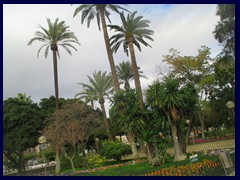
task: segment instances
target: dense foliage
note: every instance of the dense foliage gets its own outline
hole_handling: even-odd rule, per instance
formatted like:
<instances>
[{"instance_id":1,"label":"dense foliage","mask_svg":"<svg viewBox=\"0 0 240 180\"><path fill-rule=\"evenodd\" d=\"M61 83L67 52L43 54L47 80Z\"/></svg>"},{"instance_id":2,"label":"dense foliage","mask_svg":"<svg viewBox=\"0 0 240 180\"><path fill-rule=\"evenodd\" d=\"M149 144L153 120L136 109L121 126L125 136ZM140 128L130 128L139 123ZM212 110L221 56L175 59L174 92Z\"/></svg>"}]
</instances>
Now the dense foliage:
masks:
<instances>
[{"instance_id":1,"label":"dense foliage","mask_svg":"<svg viewBox=\"0 0 240 180\"><path fill-rule=\"evenodd\" d=\"M112 142L114 141L104 141L100 153L100 154L108 159L115 159L116 161L120 161L122 156L130 155L132 152L130 146L122 142L118 141Z\"/></svg>"},{"instance_id":2,"label":"dense foliage","mask_svg":"<svg viewBox=\"0 0 240 180\"><path fill-rule=\"evenodd\" d=\"M14 163L16 168L21 172L24 168L23 157L23 151L29 148L36 146L39 135L40 137L40 132L43 128L43 119L39 108L35 102L22 100L17 97L9 98L3 101L3 141L4 153L8 159Z\"/></svg>"}]
</instances>

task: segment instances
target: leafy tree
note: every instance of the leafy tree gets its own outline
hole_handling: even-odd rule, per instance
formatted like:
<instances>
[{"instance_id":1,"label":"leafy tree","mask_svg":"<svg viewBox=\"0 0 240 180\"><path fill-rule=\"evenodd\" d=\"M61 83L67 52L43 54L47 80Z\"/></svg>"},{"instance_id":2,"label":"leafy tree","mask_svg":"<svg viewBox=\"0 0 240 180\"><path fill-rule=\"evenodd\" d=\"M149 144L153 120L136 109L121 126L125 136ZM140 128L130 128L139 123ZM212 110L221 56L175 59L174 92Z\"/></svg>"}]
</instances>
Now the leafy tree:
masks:
<instances>
[{"instance_id":1,"label":"leafy tree","mask_svg":"<svg viewBox=\"0 0 240 180\"><path fill-rule=\"evenodd\" d=\"M23 99L19 99L19 97L12 97L3 101L3 136L4 144L3 142L4 150L4 154L10 161L14 163L14 167L17 168L20 174L24 168L23 153L25 149L31 148L37 145L37 141L41 131L43 127L43 119L41 115L39 107L29 99L26 101Z\"/></svg>"},{"instance_id":2,"label":"leafy tree","mask_svg":"<svg viewBox=\"0 0 240 180\"><path fill-rule=\"evenodd\" d=\"M32 103L31 96L27 96L26 93L19 93L18 92L17 97L19 100L19 101Z\"/></svg>"},{"instance_id":3,"label":"leafy tree","mask_svg":"<svg viewBox=\"0 0 240 180\"><path fill-rule=\"evenodd\" d=\"M105 18L107 18L111 24L110 17L109 19L110 12L107 10L115 11L113 12L119 13L119 9L121 10L128 11L120 5L112 4L84 4L82 5L81 5L77 8L76 9L73 16L75 17L77 14L81 12L82 13L81 20L82 25L86 20L87 22L87 26L89 27L92 20L96 17L99 29L100 31L102 26L104 36L105 44L107 52L108 58L110 64L113 81L116 92L120 90L120 86L118 80L113 57L111 47L109 42L109 38L107 29L106 20ZM100 27L100 23L101 21L101 25Z\"/></svg>"},{"instance_id":4,"label":"leafy tree","mask_svg":"<svg viewBox=\"0 0 240 180\"><path fill-rule=\"evenodd\" d=\"M220 116L218 117L214 115L217 119L218 123L219 122L225 123L230 125L230 124L234 125L234 120L236 118L232 117L231 118L231 114L225 104L229 101L235 101L235 62L231 57L227 56L223 56L218 59L216 63L213 64L215 81L213 87L211 87L209 95L210 99L210 106L214 111L212 112L218 112ZM230 117L233 121L233 122L229 122L228 120Z\"/></svg>"},{"instance_id":5,"label":"leafy tree","mask_svg":"<svg viewBox=\"0 0 240 180\"><path fill-rule=\"evenodd\" d=\"M134 13L128 14L125 18L123 11L120 15L122 23L122 26L112 25L107 25L112 29L110 30L115 30L117 33L110 38L110 43L114 52L116 52L120 46L122 44L123 44L124 52L128 53L128 47L130 52L134 77L135 83L135 87L138 94L139 99L141 100L141 105L143 109L143 100L141 86L140 84L138 68L134 49L134 44L141 52L141 48L140 43L144 45L144 46L148 46L152 47L144 40L147 39L153 41L153 40L152 36L154 32L152 30L148 29L150 21L149 20L145 20L144 21L143 16L135 16L137 12L138 11L132 12Z\"/></svg>"},{"instance_id":6,"label":"leafy tree","mask_svg":"<svg viewBox=\"0 0 240 180\"><path fill-rule=\"evenodd\" d=\"M195 87L194 85L189 83L185 86L181 88L181 92L183 95L183 99L186 106L185 107L182 111L183 118L187 120L190 120L190 122L189 122L186 134L186 146L188 143L189 139L189 135L192 129L196 118L195 117L196 115L200 110L201 107L205 112L205 106L202 105L204 101L200 102L202 103L200 105L198 92L195 84ZM204 134L204 122L201 122L202 127L202 131ZM186 152L186 147L183 147L183 151ZM184 121L183 124L185 123Z\"/></svg>"},{"instance_id":7,"label":"leafy tree","mask_svg":"<svg viewBox=\"0 0 240 180\"><path fill-rule=\"evenodd\" d=\"M216 15L220 16L220 20L216 26L214 31L213 32L215 39L224 46L224 50L223 48L224 53L233 56L231 57L235 57L235 4L218 4L217 9Z\"/></svg>"},{"instance_id":8,"label":"leafy tree","mask_svg":"<svg viewBox=\"0 0 240 180\"><path fill-rule=\"evenodd\" d=\"M143 110L139 109L140 103L139 99L137 97L135 90L129 89L131 90L123 91L123 90L118 93L113 97L112 102L112 106L110 110L110 118L114 125L117 127L121 128L121 131L123 131L127 133L127 137L130 143L134 158L138 158L138 155L135 142L137 134L143 129L142 127L144 123L144 119Z\"/></svg>"},{"instance_id":9,"label":"leafy tree","mask_svg":"<svg viewBox=\"0 0 240 180\"><path fill-rule=\"evenodd\" d=\"M163 83L157 82L156 82L152 85L151 85L147 91L147 98L148 104L152 106L153 107L157 108L165 114L165 120L167 120L169 125L170 125L172 137L174 142L175 155L174 160L176 161L180 161L185 159L186 158L186 154L184 154L182 136L180 126L181 121L182 111L186 106L184 99L184 97L181 91L179 84L179 82L172 77L170 76L165 79ZM155 92L153 91L157 91L157 95Z\"/></svg>"},{"instance_id":10,"label":"leafy tree","mask_svg":"<svg viewBox=\"0 0 240 180\"><path fill-rule=\"evenodd\" d=\"M132 67L130 62L128 61L124 62L123 60L117 67L116 65L116 69L119 80L123 83L124 83L124 88L127 90L131 89L130 88L130 84L128 83L132 80L134 80L134 76ZM139 70L139 76L143 78L147 78L147 77L143 75L143 71L140 70L140 68L138 68Z\"/></svg>"},{"instance_id":11,"label":"leafy tree","mask_svg":"<svg viewBox=\"0 0 240 180\"><path fill-rule=\"evenodd\" d=\"M153 129L148 128L148 125L144 124L141 130L142 131L139 131L138 135L138 139L141 141L144 146L145 148L146 146L146 153L148 160L149 163L152 163L153 157L153 151L152 153L153 149L152 144L155 140L155 137L154 137L156 134ZM158 150L156 149L155 149L156 151Z\"/></svg>"},{"instance_id":12,"label":"leafy tree","mask_svg":"<svg viewBox=\"0 0 240 180\"><path fill-rule=\"evenodd\" d=\"M77 49L72 45L73 43L78 44L79 44L78 40L74 34L73 32L69 31L69 26L66 25L64 21L60 21L60 23L58 17L54 22L54 23L49 19L47 17L48 29L44 28L40 24L39 27L41 31L37 31L34 38L33 38L29 41L28 45L31 45L33 42L38 41L43 42L44 44L38 51L37 55L39 55L40 51L44 48L45 48L45 58L47 58L49 50L50 48L53 53L53 61L54 75L55 95L56 99L55 100L56 109L58 109L59 90L58 85L58 78L57 59L57 55L59 59L60 58L59 53L59 47L63 47L71 56L71 50L68 48L71 48L77 51Z\"/></svg>"},{"instance_id":13,"label":"leafy tree","mask_svg":"<svg viewBox=\"0 0 240 180\"><path fill-rule=\"evenodd\" d=\"M49 117L56 109L55 102L56 98L53 96L48 97L50 98L42 98L39 103L39 106L41 110L44 117L45 118ZM69 102L75 101L73 99L69 99L59 98L58 103L59 108L62 108L63 105Z\"/></svg>"},{"instance_id":14,"label":"leafy tree","mask_svg":"<svg viewBox=\"0 0 240 180\"><path fill-rule=\"evenodd\" d=\"M92 109L88 106L82 103L72 103L66 105L61 109L57 110L49 119L51 123L44 129L44 134L51 144L55 146L59 147L64 156L70 161L73 170L75 173L74 159L76 155L76 149L79 142L83 148L86 147L86 143L88 142L90 136L93 132L93 129L100 125L95 122L99 115ZM71 151L68 149L71 148Z\"/></svg>"},{"instance_id":15,"label":"leafy tree","mask_svg":"<svg viewBox=\"0 0 240 180\"><path fill-rule=\"evenodd\" d=\"M214 113L211 114L218 119L214 122L220 122L230 125L234 125L234 121L235 117L231 117L231 113L227 112L229 111L226 107L226 103L229 101L235 101L235 4L219 4L217 7L217 15L220 16L220 20L216 26L214 32L214 36L217 41L224 46L222 52L218 56L216 62L212 66L214 73L214 79L215 77L214 86L210 90L210 103L209 105L213 111L211 112L218 112L219 116ZM228 119L232 119L232 122L228 120Z\"/></svg>"},{"instance_id":16,"label":"leafy tree","mask_svg":"<svg viewBox=\"0 0 240 180\"><path fill-rule=\"evenodd\" d=\"M93 73L93 78L92 78L88 76L89 82L91 84L78 83L83 86L84 92L88 92L95 97L93 98L95 99L97 98L99 103L101 107L102 112L105 125L109 139L114 140L115 140L115 138L111 132L110 128L110 124L106 114L105 105L104 106L105 100L104 98L109 96L112 92L113 94L113 88L112 79L111 75L107 75L107 73L106 71L102 73L103 72L99 71ZM78 96L82 94L83 93L79 93L74 96Z\"/></svg>"},{"instance_id":17,"label":"leafy tree","mask_svg":"<svg viewBox=\"0 0 240 180\"><path fill-rule=\"evenodd\" d=\"M103 145L101 149L100 154L108 159L115 159L116 161L120 161L121 159L121 157L128 155L132 153L131 149L129 145L119 141L114 141L116 142L110 141L105 141L103 144Z\"/></svg>"},{"instance_id":18,"label":"leafy tree","mask_svg":"<svg viewBox=\"0 0 240 180\"><path fill-rule=\"evenodd\" d=\"M214 85L215 79L214 73L212 65L210 64L214 62L214 61L215 60L210 57L210 50L207 46L202 46L198 51L198 52L197 56L180 56L180 52L174 49L170 49L170 54L165 56L164 57L164 61L168 63L170 66L171 70L170 75L174 76L182 85L195 84L196 87L200 96L199 99L201 110L200 108L198 114L198 118L201 124L202 130L202 138L205 138L204 133L204 122L205 118L203 106L202 101L207 100L209 96L210 90Z\"/></svg>"}]
</instances>

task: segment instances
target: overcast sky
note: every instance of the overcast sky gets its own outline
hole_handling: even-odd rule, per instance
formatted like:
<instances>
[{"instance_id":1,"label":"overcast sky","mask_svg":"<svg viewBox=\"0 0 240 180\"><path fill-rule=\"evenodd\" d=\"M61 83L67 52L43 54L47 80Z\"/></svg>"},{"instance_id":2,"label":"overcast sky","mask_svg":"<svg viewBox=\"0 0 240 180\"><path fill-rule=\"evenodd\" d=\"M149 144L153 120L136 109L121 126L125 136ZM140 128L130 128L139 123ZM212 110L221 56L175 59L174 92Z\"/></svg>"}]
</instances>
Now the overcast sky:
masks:
<instances>
[{"instance_id":1,"label":"overcast sky","mask_svg":"<svg viewBox=\"0 0 240 180\"><path fill-rule=\"evenodd\" d=\"M80 13L74 18L72 17L77 5L59 4L49 4L43 5L33 4L29 5L25 4L5 4L3 7L3 99L16 96L19 92L24 93L31 97L33 101L38 102L43 98L54 95L53 70L52 55L50 52L46 60L43 51L37 59L37 52L42 44L36 41L31 47L26 45L34 35L39 24L47 28L46 18L50 18L53 21L57 18L64 20L77 37L81 45L77 46L78 52L72 51L72 56L67 53L64 49L60 49L60 60L58 61L59 91L60 97L69 98L73 98L75 94L81 91L81 86L76 83L88 83L87 75L91 75L95 70L110 71L110 66L108 61L102 32L98 31L96 20L92 21L90 28L80 22ZM151 20L150 29L154 30L154 42L149 42L152 48L142 46L142 53L136 49L136 56L138 65L149 79L141 79L143 90L147 88L156 77L156 64L166 69L166 65L162 63L163 55L167 55L170 48L174 48L181 52L181 55L196 55L201 46L205 45L211 48L213 58L220 52L221 48L218 43L214 38L212 33L219 17L215 15L217 5L206 4L179 5L145 4L132 4L127 8L132 12L137 10L139 15L143 15L145 19ZM131 60L123 52L122 46L114 56L116 66L121 61ZM113 24L120 25L120 19L119 15L112 12L110 17ZM109 32L110 35L114 32Z\"/></svg>"}]
</instances>

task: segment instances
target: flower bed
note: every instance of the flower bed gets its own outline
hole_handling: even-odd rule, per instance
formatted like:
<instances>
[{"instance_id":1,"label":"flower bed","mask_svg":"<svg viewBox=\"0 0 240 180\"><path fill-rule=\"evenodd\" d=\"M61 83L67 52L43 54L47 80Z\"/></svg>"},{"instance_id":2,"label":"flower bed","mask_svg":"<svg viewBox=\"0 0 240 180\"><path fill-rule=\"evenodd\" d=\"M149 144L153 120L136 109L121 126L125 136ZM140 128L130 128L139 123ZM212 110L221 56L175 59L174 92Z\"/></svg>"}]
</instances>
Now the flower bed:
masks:
<instances>
[{"instance_id":1,"label":"flower bed","mask_svg":"<svg viewBox=\"0 0 240 180\"><path fill-rule=\"evenodd\" d=\"M221 163L212 161L213 160L204 159L203 162L193 163L195 164L190 164L182 166L175 167L173 166L159 170L143 174L145 175L143 176L197 176L210 175L215 176L213 175L218 175L222 174L222 170ZM215 171L218 167L219 171Z\"/></svg>"},{"instance_id":2,"label":"flower bed","mask_svg":"<svg viewBox=\"0 0 240 180\"><path fill-rule=\"evenodd\" d=\"M96 168L94 168L86 170L81 170L75 172L77 173L81 173L79 174L84 173L88 173L95 172L103 170L107 170L107 169L120 167L125 166L136 164L142 163L143 162L147 162L147 160L142 159L138 159L140 160L125 162L127 163L122 163L118 164L105 166Z\"/></svg>"},{"instance_id":3,"label":"flower bed","mask_svg":"<svg viewBox=\"0 0 240 180\"><path fill-rule=\"evenodd\" d=\"M82 176L215 176L224 175L224 171L223 169L220 161L215 161L207 159L203 159L202 162L191 163L189 164L177 166L172 166L163 168L159 167L161 169L149 170L121 170L111 171L106 169L130 165L134 164L133 162L129 162L128 164L120 164L102 167L89 170L82 171L78 171L78 175ZM135 162L135 165L137 163L146 162L146 160L140 160Z\"/></svg>"},{"instance_id":4,"label":"flower bed","mask_svg":"<svg viewBox=\"0 0 240 180\"><path fill-rule=\"evenodd\" d=\"M192 142L197 144L198 143L202 143L213 142L217 141L231 139L236 137L234 136L230 136L226 137L218 138L204 139L196 139L192 140Z\"/></svg>"}]
</instances>

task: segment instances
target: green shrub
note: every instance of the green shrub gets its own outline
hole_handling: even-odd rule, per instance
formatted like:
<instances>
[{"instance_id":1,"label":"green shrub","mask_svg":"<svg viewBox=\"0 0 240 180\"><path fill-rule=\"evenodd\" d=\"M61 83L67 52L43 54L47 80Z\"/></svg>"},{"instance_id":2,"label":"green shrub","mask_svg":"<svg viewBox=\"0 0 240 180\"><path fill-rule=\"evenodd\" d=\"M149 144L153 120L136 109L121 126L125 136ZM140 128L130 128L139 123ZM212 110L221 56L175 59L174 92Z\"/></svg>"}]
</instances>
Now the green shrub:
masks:
<instances>
[{"instance_id":1,"label":"green shrub","mask_svg":"<svg viewBox=\"0 0 240 180\"><path fill-rule=\"evenodd\" d=\"M100 156L102 155L96 154L89 154L87 155L88 165L90 167L97 167L102 166L106 159L107 158Z\"/></svg>"},{"instance_id":2,"label":"green shrub","mask_svg":"<svg viewBox=\"0 0 240 180\"><path fill-rule=\"evenodd\" d=\"M61 155L60 157L61 167L61 171L64 170L69 169L71 168L71 164L69 160L70 159L65 158L64 155ZM81 167L82 167L83 159L83 157L77 154L75 155L77 156L75 156L73 161L76 168Z\"/></svg>"},{"instance_id":3,"label":"green shrub","mask_svg":"<svg viewBox=\"0 0 240 180\"><path fill-rule=\"evenodd\" d=\"M122 160L121 159L121 157L131 154L132 154L132 151L130 146L129 145L119 141L114 141L116 142L110 141L105 141L104 143L103 141L103 146L100 150L100 154L108 159L114 159L118 161Z\"/></svg>"},{"instance_id":4,"label":"green shrub","mask_svg":"<svg viewBox=\"0 0 240 180\"><path fill-rule=\"evenodd\" d=\"M206 137L211 138L221 138L229 136L231 136L235 135L235 129L233 128L228 128L223 130L219 130L209 131L205 133Z\"/></svg>"},{"instance_id":5,"label":"green shrub","mask_svg":"<svg viewBox=\"0 0 240 180\"><path fill-rule=\"evenodd\" d=\"M27 161L34 158L37 158L37 154L35 153L26 153L28 154L24 154L24 158L26 162Z\"/></svg>"},{"instance_id":6,"label":"green shrub","mask_svg":"<svg viewBox=\"0 0 240 180\"><path fill-rule=\"evenodd\" d=\"M54 161L55 160L56 152L55 154L55 149L51 147L47 148L47 149L43 151L45 157L48 163L49 162ZM42 151L41 154L42 156Z\"/></svg>"},{"instance_id":7,"label":"green shrub","mask_svg":"<svg viewBox=\"0 0 240 180\"><path fill-rule=\"evenodd\" d=\"M167 153L167 148L168 150L169 146L165 141L163 141L159 143L158 146L159 154L160 162L162 165L169 161L170 154Z\"/></svg>"}]
</instances>

